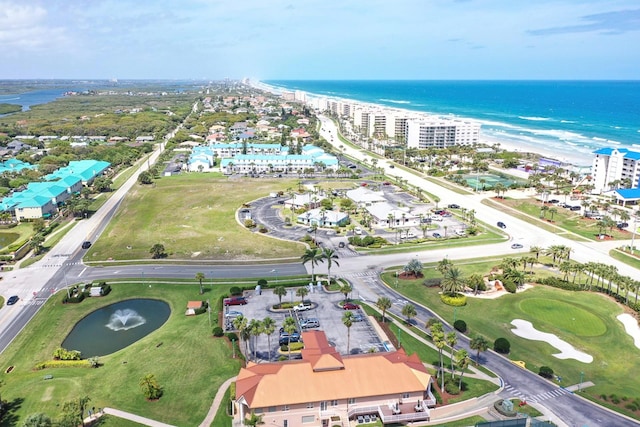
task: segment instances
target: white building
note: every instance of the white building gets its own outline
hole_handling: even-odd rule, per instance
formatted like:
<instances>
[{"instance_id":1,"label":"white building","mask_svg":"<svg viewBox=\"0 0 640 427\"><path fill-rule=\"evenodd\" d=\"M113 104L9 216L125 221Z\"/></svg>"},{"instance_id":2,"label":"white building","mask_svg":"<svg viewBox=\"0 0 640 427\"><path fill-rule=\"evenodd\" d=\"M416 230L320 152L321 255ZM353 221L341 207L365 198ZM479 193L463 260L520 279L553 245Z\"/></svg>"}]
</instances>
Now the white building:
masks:
<instances>
[{"instance_id":1,"label":"white building","mask_svg":"<svg viewBox=\"0 0 640 427\"><path fill-rule=\"evenodd\" d=\"M424 149L429 148L444 148L455 145L471 145L479 143L480 124L468 121L444 119L436 117L428 117L421 120L410 120L407 124L407 146L410 148Z\"/></svg>"},{"instance_id":2,"label":"white building","mask_svg":"<svg viewBox=\"0 0 640 427\"><path fill-rule=\"evenodd\" d=\"M640 152L631 151L625 148L603 148L594 152L595 156L592 166L592 173L593 177L592 182L594 186L593 193L602 193L614 189L612 183L617 182L622 185L624 180L631 184L628 188L638 188L640 180Z\"/></svg>"}]
</instances>

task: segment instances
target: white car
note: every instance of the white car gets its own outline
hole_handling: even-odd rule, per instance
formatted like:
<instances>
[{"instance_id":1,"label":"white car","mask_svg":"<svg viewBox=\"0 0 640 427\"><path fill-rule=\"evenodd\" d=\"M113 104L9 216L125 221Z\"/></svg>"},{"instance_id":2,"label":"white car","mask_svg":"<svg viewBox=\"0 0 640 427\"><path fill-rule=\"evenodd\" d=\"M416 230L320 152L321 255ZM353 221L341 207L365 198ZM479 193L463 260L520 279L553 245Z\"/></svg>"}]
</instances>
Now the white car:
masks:
<instances>
[{"instance_id":1,"label":"white car","mask_svg":"<svg viewBox=\"0 0 640 427\"><path fill-rule=\"evenodd\" d=\"M363 231L362 231L361 227L355 227L354 229L354 233L357 235L361 235Z\"/></svg>"},{"instance_id":2,"label":"white car","mask_svg":"<svg viewBox=\"0 0 640 427\"><path fill-rule=\"evenodd\" d=\"M465 236L466 234L465 230L456 230L455 233L456 235L461 236Z\"/></svg>"}]
</instances>

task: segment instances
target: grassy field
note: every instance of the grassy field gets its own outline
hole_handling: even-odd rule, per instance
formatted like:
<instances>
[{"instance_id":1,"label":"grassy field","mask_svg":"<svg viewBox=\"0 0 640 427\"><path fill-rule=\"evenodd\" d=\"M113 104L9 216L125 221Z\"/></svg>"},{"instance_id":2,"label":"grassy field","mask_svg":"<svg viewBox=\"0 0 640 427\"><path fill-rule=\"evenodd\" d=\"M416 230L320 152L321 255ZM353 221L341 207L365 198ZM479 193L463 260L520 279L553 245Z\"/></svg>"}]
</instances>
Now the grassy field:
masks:
<instances>
[{"instance_id":1,"label":"grassy field","mask_svg":"<svg viewBox=\"0 0 640 427\"><path fill-rule=\"evenodd\" d=\"M574 212L564 208L556 207L557 211L552 217L548 210L546 213L546 220L540 219L540 211L541 203L532 198L524 199L493 199L492 202L500 204L510 207L529 216L529 222L532 218L536 221L536 225L541 225L550 231L555 232L565 230L571 233L563 234L564 237L570 237L573 232L575 240L577 235L590 240L598 240L598 235L600 231L597 225L598 221L584 217L580 212ZM620 230L614 226L612 229L606 229L602 231L616 239L631 239L631 232L624 230ZM580 205L579 201L574 201L573 205ZM549 222L552 218L553 222Z\"/></svg>"},{"instance_id":2,"label":"grassy field","mask_svg":"<svg viewBox=\"0 0 640 427\"><path fill-rule=\"evenodd\" d=\"M398 290L408 297L430 308L452 324L454 319L462 319L467 323L470 337L479 332L492 342L499 337L506 337L511 343L510 360L525 360L527 369L537 373L541 366L549 366L563 379L561 385L571 385L579 382L581 378L596 385L582 391L594 398L604 394L615 394L633 399L640 396L640 387L634 379L640 364L637 354L640 350L634 346L633 341L615 317L624 311L622 307L606 296L596 293L564 291L539 285L518 294L508 294L496 299L476 299L469 297L466 306L455 309L442 303L439 296L439 288L429 288L423 285L422 280L398 280ZM551 356L558 351L545 342L526 340L511 333L513 326L509 323L516 318L531 321L537 329L558 335L578 349L592 355L595 360L588 365L571 359L561 360ZM457 264L465 276L477 272L486 274L496 262ZM383 280L395 287L394 271L383 273ZM431 268L424 268L425 278L441 277ZM546 269L535 273L537 277L555 273Z\"/></svg>"},{"instance_id":3,"label":"grassy field","mask_svg":"<svg viewBox=\"0 0 640 427\"><path fill-rule=\"evenodd\" d=\"M4 383L2 397L11 404L9 420L0 425L18 425L20 420L31 413L44 412L53 418L57 417L63 402L87 394L96 408L108 406L177 425L198 425L206 415L220 384L239 371L240 359L231 359L231 350L227 340L212 337L207 315L188 317L184 315L187 300L201 300L197 286L161 284L152 283L150 287L137 284L116 284L109 295L103 298L90 298L79 304L62 305L58 294L45 304L34 318L0 357ZM36 371L34 367L37 363L51 359L53 351L57 348L79 319L98 308L124 299L141 297L162 299L170 304L172 312L168 321L159 329L125 349L100 358L101 368L59 368ZM145 374L154 374L164 389L164 394L158 402L147 402L137 384ZM228 286L208 289L204 297L213 301L222 293L228 291ZM122 425L117 418L109 417L107 426ZM3 373L10 366L15 366L10 374ZM53 375L53 379L44 381L43 376Z\"/></svg>"},{"instance_id":4,"label":"grassy field","mask_svg":"<svg viewBox=\"0 0 640 427\"><path fill-rule=\"evenodd\" d=\"M118 212L101 237L94 245L85 259L87 261L103 261L111 258L116 260L129 259L150 259L149 249L156 243L163 244L170 259L221 260L251 260L271 258L298 258L304 249L302 244L274 239L249 231L235 220L236 210L244 204L273 192L296 187L296 181L280 179L247 179L231 180L199 174L186 174L157 180L155 186L135 186L123 202Z\"/></svg>"}]
</instances>

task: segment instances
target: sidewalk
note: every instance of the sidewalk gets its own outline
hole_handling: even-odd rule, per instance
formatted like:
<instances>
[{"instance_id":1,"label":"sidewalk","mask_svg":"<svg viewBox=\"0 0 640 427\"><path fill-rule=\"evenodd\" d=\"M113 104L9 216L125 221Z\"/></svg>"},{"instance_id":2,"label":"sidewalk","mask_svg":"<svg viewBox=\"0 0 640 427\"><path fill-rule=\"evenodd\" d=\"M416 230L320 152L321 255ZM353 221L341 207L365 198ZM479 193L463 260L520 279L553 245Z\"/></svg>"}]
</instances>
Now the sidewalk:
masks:
<instances>
[{"instance_id":1,"label":"sidewalk","mask_svg":"<svg viewBox=\"0 0 640 427\"><path fill-rule=\"evenodd\" d=\"M171 425L160 422L119 410L111 408L104 408L101 412L87 418L85 418L84 423L88 425L105 414L111 415L116 417L125 419L144 425L154 427L177 427Z\"/></svg>"}]
</instances>

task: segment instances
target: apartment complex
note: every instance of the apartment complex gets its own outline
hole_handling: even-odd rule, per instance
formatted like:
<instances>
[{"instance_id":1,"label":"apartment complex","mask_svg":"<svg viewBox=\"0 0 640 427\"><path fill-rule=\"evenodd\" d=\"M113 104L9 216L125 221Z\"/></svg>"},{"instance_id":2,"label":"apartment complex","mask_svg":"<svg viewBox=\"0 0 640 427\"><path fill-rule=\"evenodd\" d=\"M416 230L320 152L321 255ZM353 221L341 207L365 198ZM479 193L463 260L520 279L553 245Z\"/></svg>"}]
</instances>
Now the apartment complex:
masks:
<instances>
[{"instance_id":1,"label":"apartment complex","mask_svg":"<svg viewBox=\"0 0 640 427\"><path fill-rule=\"evenodd\" d=\"M481 124L468 120L439 117L424 113L414 112L398 109L381 107L377 105L359 103L333 99L321 98L310 98L309 103L319 111L328 111L342 118L350 121L354 131L366 138L375 138L387 140L389 145L407 144L408 147L421 149L432 148L444 148L454 145L471 145L479 143Z\"/></svg>"},{"instance_id":2,"label":"apartment complex","mask_svg":"<svg viewBox=\"0 0 640 427\"><path fill-rule=\"evenodd\" d=\"M625 148L603 148L592 153L595 155L592 166L592 173L593 177L592 182L594 186L593 193L600 193L612 190L616 187L622 186L634 189L639 187L640 177L640 152L631 151Z\"/></svg>"},{"instance_id":3,"label":"apartment complex","mask_svg":"<svg viewBox=\"0 0 640 427\"><path fill-rule=\"evenodd\" d=\"M237 422L252 413L262 416L263 424L287 427L349 425L349 421L364 417L368 419L380 419L384 424L426 421L430 420L430 409L436 403L431 391L432 378L416 355L408 356L403 349L391 352L342 356L329 344L323 331L302 332L305 347L302 351L302 359L275 363L249 364L238 373L236 388Z\"/></svg>"}]
</instances>

